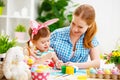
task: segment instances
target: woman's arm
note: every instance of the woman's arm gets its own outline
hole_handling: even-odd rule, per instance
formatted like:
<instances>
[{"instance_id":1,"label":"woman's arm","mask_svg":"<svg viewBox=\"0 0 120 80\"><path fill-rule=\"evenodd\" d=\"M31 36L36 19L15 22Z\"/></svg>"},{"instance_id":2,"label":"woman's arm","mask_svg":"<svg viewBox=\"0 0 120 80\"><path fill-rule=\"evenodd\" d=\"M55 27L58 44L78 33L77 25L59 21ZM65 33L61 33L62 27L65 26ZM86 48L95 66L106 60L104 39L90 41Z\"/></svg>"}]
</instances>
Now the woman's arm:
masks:
<instances>
[{"instance_id":1,"label":"woman's arm","mask_svg":"<svg viewBox=\"0 0 120 80\"><path fill-rule=\"evenodd\" d=\"M91 49L90 51L90 55L91 61L90 60L91 65L90 66L97 68L101 67L100 66L100 53L99 46L96 47Z\"/></svg>"},{"instance_id":2,"label":"woman's arm","mask_svg":"<svg viewBox=\"0 0 120 80\"><path fill-rule=\"evenodd\" d=\"M91 61L86 62L82 63L78 63L68 62L64 65L75 66L76 66L80 68L91 68L89 67L99 68L100 66L100 57L99 56L100 52L98 46L93 48L90 50L90 55Z\"/></svg>"}]
</instances>

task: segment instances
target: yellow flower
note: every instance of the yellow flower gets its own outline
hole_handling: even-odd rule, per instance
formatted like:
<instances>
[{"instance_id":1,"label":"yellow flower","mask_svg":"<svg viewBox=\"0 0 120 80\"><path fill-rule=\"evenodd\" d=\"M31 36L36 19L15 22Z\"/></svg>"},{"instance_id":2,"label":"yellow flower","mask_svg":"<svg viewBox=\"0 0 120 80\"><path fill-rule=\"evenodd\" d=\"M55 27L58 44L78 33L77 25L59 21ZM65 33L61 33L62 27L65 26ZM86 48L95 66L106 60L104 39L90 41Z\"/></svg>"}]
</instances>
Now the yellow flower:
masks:
<instances>
[{"instance_id":1,"label":"yellow flower","mask_svg":"<svg viewBox=\"0 0 120 80\"><path fill-rule=\"evenodd\" d=\"M117 52L113 52L112 54L114 57L118 56L118 53Z\"/></svg>"},{"instance_id":2,"label":"yellow flower","mask_svg":"<svg viewBox=\"0 0 120 80\"><path fill-rule=\"evenodd\" d=\"M120 52L118 52L118 56L120 56Z\"/></svg>"}]
</instances>

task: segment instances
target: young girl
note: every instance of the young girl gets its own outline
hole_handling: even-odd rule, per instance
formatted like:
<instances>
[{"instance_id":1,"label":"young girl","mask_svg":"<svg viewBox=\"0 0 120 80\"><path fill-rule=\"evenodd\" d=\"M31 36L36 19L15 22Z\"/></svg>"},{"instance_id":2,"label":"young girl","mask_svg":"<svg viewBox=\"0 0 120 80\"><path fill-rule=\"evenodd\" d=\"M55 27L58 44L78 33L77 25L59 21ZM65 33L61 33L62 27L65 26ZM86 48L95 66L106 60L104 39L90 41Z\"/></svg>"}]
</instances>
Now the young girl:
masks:
<instances>
[{"instance_id":1,"label":"young girl","mask_svg":"<svg viewBox=\"0 0 120 80\"><path fill-rule=\"evenodd\" d=\"M44 23L38 23L35 21L31 21L30 29L29 30L30 40L28 42L27 48L28 52L27 55L31 56L35 59L35 63L40 64L46 64L52 67L54 67L54 64L49 64L53 62L55 63L57 68L58 68L59 70L63 63L61 62L63 61L61 61L57 58L56 54L52 48L50 46L50 32L48 28L48 25L50 25L59 20L57 19L53 19L48 21L47 21ZM60 65L57 65L58 64Z\"/></svg>"}]
</instances>

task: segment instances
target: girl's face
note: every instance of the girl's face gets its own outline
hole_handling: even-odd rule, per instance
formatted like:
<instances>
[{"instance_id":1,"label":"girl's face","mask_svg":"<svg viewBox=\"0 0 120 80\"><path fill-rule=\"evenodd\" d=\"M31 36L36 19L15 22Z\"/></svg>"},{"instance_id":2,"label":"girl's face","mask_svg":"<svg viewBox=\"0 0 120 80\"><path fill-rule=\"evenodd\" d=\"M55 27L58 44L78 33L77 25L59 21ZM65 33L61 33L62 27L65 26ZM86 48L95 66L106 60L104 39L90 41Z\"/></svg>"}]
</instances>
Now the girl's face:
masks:
<instances>
[{"instance_id":1,"label":"girl's face","mask_svg":"<svg viewBox=\"0 0 120 80\"><path fill-rule=\"evenodd\" d=\"M87 31L88 27L89 27L85 21L80 18L80 16L77 16L73 15L73 17L70 27L71 25L71 34L75 36L80 36Z\"/></svg>"},{"instance_id":2,"label":"girl's face","mask_svg":"<svg viewBox=\"0 0 120 80\"><path fill-rule=\"evenodd\" d=\"M34 44L38 50L42 51L40 52L48 51L48 50L50 46L50 36L44 38L40 38L36 41L34 41Z\"/></svg>"}]
</instances>

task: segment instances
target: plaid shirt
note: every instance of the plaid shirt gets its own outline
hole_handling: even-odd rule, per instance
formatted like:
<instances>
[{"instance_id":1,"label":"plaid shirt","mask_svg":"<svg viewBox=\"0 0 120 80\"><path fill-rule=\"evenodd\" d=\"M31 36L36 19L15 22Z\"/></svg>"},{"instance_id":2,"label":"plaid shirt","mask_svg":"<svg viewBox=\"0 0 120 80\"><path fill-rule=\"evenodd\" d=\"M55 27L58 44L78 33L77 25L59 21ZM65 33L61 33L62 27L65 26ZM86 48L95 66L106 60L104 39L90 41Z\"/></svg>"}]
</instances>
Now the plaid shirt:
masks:
<instances>
[{"instance_id":1,"label":"plaid shirt","mask_svg":"<svg viewBox=\"0 0 120 80\"><path fill-rule=\"evenodd\" d=\"M50 45L53 49L54 47L54 49L57 54L58 58L64 62L70 62L68 61L75 62L86 62L88 60L88 56L90 51L90 49L87 49L83 47L83 42L84 34L82 35L76 44L76 49L73 56L73 46L71 42L69 34L70 34L70 27L66 27L64 28L58 29L51 33L51 35L50 42L51 40ZM94 46L95 47L99 44L95 37L94 38L92 41L92 43Z\"/></svg>"}]
</instances>

